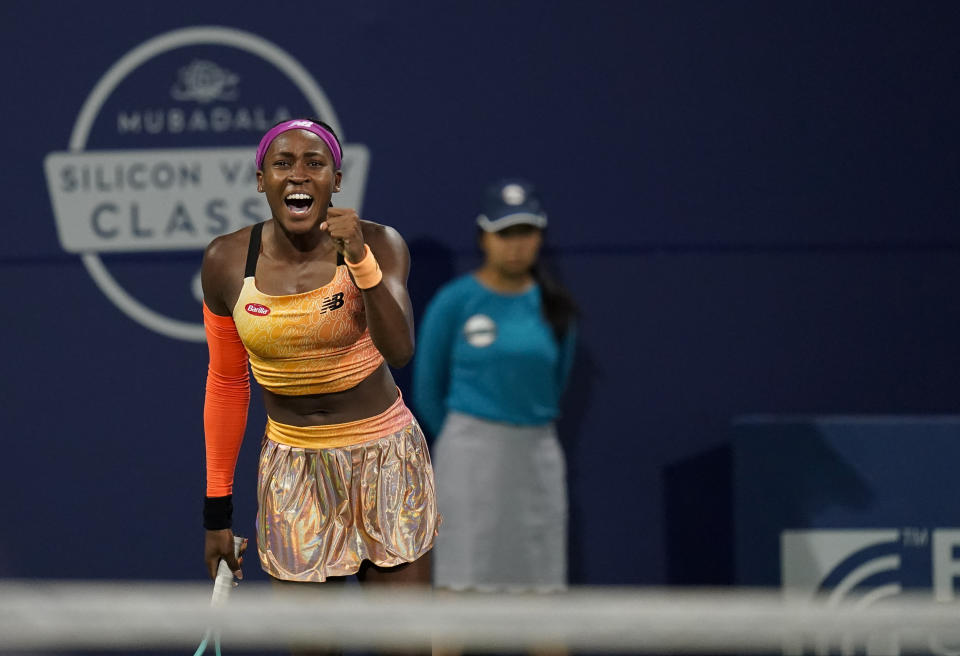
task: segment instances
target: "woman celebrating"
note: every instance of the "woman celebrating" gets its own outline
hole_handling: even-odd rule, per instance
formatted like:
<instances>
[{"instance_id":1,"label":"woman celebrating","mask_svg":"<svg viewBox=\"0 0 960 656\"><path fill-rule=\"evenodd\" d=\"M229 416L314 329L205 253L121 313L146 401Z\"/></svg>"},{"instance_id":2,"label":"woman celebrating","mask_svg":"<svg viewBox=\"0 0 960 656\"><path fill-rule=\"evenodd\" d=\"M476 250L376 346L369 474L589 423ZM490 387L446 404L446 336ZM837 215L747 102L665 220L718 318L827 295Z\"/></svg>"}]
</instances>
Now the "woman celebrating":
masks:
<instances>
[{"instance_id":1,"label":"woman celebrating","mask_svg":"<svg viewBox=\"0 0 960 656\"><path fill-rule=\"evenodd\" d=\"M437 527L434 485L429 455L421 431L400 396L388 366L404 366L414 351L411 304L406 287L410 256L403 238L392 228L360 219L354 210L330 207L332 194L340 191L342 148L331 128L318 120L288 120L264 134L256 154L258 191L265 194L273 218L216 239L206 249L202 268L203 308L210 358L204 412L207 482L204 512L206 566L214 578L220 558L241 578L240 561L234 556L231 514L234 470L245 428L249 398L248 363L262 389L268 418L258 469L257 545L263 569L277 581L318 582L355 573L360 580L429 584L429 554Z\"/></svg>"},{"instance_id":2,"label":"woman celebrating","mask_svg":"<svg viewBox=\"0 0 960 656\"><path fill-rule=\"evenodd\" d=\"M484 261L480 268L445 285L431 301L420 327L421 345L414 367L414 398L421 420L436 439L435 450L438 492L445 525L434 552L434 585L445 589L481 589L552 590L565 587L567 506L565 463L553 424L570 368L575 342L574 305L568 294L546 276L537 260L548 220L530 183L508 179L487 189L483 213L477 220Z\"/></svg>"}]
</instances>

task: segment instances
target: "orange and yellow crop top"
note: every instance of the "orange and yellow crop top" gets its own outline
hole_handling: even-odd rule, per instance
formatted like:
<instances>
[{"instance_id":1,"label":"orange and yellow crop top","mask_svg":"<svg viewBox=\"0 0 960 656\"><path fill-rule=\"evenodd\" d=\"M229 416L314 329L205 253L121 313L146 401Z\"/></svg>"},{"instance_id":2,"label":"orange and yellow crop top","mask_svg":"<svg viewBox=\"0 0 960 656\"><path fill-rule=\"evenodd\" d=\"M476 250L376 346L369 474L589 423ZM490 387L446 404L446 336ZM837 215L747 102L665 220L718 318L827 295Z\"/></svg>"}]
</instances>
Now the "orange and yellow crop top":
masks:
<instances>
[{"instance_id":1,"label":"orange and yellow crop top","mask_svg":"<svg viewBox=\"0 0 960 656\"><path fill-rule=\"evenodd\" d=\"M261 293L254 283L263 226L261 222L253 227L242 289L231 318L213 314L204 303L203 311L210 356L204 410L208 498L231 495L234 470L245 428L249 395L247 359L256 380L266 389L280 395L303 395L338 392L354 387L379 367L385 360L373 343L367 328L361 292L351 280L347 266L340 256L333 280L319 289L299 294L273 296Z\"/></svg>"},{"instance_id":2,"label":"orange and yellow crop top","mask_svg":"<svg viewBox=\"0 0 960 656\"><path fill-rule=\"evenodd\" d=\"M262 293L256 288L255 275L262 224L257 224L252 235L244 281L238 300L233 310L233 319L248 355L252 372L260 385L271 392L282 395L302 395L338 392L354 387L379 367L385 359L373 343L367 328L362 295L350 277L347 267L340 258L333 280L319 289L297 294L274 296Z\"/></svg>"}]
</instances>

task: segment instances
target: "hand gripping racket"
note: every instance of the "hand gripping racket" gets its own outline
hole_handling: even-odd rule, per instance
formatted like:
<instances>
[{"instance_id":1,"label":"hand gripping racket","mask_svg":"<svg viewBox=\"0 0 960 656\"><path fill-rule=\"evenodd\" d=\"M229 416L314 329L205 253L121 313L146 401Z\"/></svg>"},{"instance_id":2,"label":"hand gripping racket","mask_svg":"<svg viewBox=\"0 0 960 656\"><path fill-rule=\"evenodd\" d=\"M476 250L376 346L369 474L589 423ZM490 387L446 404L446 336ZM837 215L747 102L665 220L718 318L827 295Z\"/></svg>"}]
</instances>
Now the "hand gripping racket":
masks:
<instances>
[{"instance_id":1,"label":"hand gripping racket","mask_svg":"<svg viewBox=\"0 0 960 656\"><path fill-rule=\"evenodd\" d=\"M237 585L234 581L233 573L230 569L225 560L221 559L219 563L211 600L211 606L219 606L224 604L228 599L231 589ZM194 656L202 656L206 650L211 638L213 638L215 656L221 656L220 634L208 628ZM240 556L241 548L246 540L238 536L234 536L234 553L236 557Z\"/></svg>"}]
</instances>

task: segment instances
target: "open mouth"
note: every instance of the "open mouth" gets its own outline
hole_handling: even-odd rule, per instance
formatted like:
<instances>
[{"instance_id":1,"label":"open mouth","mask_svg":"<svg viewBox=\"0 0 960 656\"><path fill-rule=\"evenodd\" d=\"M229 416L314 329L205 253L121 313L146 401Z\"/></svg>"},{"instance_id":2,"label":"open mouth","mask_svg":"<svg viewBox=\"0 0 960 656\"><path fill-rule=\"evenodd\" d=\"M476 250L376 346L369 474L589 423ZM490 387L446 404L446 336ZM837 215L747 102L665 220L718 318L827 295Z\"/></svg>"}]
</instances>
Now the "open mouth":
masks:
<instances>
[{"instance_id":1,"label":"open mouth","mask_svg":"<svg viewBox=\"0 0 960 656\"><path fill-rule=\"evenodd\" d=\"M284 201L288 209L291 213L298 214L308 212L314 201L313 197L305 193L291 193L285 197Z\"/></svg>"}]
</instances>

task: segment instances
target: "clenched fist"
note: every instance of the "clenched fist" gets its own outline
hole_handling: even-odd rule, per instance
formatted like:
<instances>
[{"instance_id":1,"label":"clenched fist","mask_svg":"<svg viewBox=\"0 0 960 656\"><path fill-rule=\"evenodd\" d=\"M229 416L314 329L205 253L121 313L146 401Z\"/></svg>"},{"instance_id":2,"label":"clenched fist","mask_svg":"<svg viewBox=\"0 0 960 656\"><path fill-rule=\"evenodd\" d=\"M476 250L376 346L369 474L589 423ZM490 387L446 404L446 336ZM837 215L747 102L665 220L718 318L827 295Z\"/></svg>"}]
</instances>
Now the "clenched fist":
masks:
<instances>
[{"instance_id":1,"label":"clenched fist","mask_svg":"<svg viewBox=\"0 0 960 656\"><path fill-rule=\"evenodd\" d=\"M356 263L361 261L365 255L365 245L359 217L355 209L348 208L330 207L327 211L326 220L319 225L320 229L328 232L335 243L337 249L349 262Z\"/></svg>"}]
</instances>

